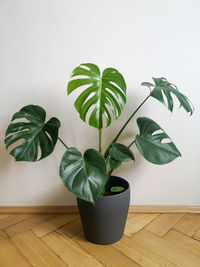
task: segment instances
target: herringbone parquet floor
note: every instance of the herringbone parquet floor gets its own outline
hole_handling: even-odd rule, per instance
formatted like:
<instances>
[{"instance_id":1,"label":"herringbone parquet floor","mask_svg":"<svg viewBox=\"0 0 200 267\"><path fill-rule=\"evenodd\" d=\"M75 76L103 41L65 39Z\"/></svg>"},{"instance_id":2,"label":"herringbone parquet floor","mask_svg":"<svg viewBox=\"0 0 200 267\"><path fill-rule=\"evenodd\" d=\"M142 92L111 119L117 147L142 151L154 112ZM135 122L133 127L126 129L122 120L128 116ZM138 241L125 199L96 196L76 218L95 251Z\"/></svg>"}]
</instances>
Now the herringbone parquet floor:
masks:
<instances>
[{"instance_id":1,"label":"herringbone parquet floor","mask_svg":"<svg viewBox=\"0 0 200 267\"><path fill-rule=\"evenodd\" d=\"M77 267L89 267L108 266L114 267L121 266L125 267L134 266L164 266L169 267L171 266L200 267L200 214L129 214L124 235L120 241L112 245L102 246L93 244L87 241L84 237L81 226L80 219L78 214L0 214L0 267L21 267L25 266L50 267L70 266Z\"/></svg>"}]
</instances>

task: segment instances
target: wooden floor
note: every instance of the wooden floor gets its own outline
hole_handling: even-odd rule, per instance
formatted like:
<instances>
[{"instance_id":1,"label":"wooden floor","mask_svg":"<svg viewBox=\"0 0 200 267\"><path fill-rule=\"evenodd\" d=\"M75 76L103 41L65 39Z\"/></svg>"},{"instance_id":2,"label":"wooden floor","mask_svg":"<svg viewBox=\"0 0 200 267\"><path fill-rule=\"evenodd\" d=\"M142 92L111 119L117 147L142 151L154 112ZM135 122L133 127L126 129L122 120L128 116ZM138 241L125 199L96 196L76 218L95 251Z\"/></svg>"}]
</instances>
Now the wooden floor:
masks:
<instances>
[{"instance_id":1,"label":"wooden floor","mask_svg":"<svg viewBox=\"0 0 200 267\"><path fill-rule=\"evenodd\" d=\"M200 266L200 214L129 214L125 230L125 234L120 241L112 245L103 246L92 244L85 239L82 230L79 214L0 214L0 267L20 267L27 266L50 267L71 266L76 267L121 266L125 267L134 266L185 266L187 267Z\"/></svg>"}]
</instances>

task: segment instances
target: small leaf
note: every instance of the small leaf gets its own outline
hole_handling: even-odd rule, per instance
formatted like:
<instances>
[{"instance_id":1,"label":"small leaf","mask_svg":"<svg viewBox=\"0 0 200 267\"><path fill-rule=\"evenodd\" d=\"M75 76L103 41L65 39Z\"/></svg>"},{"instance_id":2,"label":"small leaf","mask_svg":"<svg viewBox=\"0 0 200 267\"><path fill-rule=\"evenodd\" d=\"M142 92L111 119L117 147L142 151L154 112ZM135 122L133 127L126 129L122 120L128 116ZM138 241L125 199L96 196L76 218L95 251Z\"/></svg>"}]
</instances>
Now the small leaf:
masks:
<instances>
[{"instance_id":1,"label":"small leaf","mask_svg":"<svg viewBox=\"0 0 200 267\"><path fill-rule=\"evenodd\" d=\"M28 122L21 122L11 123L8 127L6 133L6 137L5 142L6 148L15 143L16 141L21 140L21 143L12 150L11 150L10 154L15 157L16 161L26 161L33 162L42 159L46 157L53 152L55 146L58 138L58 131L60 127L60 123L58 119L54 117L45 123L46 114L45 110L41 107L36 105L29 105L24 107L18 112L13 115L12 121L16 119L22 119L24 118L28 120ZM39 147L41 151L41 155L39 159Z\"/></svg>"},{"instance_id":2,"label":"small leaf","mask_svg":"<svg viewBox=\"0 0 200 267\"><path fill-rule=\"evenodd\" d=\"M152 163L162 165L162 164L166 164L172 161L181 155L175 145L169 137L164 131L157 123L150 119L146 117L141 117L137 119L137 123L140 130L140 134L136 136L136 138L135 142L137 147L139 151L144 157L147 160ZM168 142L164 142L164 140L166 141Z\"/></svg>"},{"instance_id":3,"label":"small leaf","mask_svg":"<svg viewBox=\"0 0 200 267\"><path fill-rule=\"evenodd\" d=\"M126 189L125 188L120 186L114 186L112 187L111 187L110 191L114 193L117 193L122 191Z\"/></svg>"},{"instance_id":4,"label":"small leaf","mask_svg":"<svg viewBox=\"0 0 200 267\"><path fill-rule=\"evenodd\" d=\"M127 162L133 160L135 160L134 156L131 150L126 146L122 144L117 143L113 143L109 151L109 153L112 157L114 159L117 161L123 162Z\"/></svg>"},{"instance_id":5,"label":"small leaf","mask_svg":"<svg viewBox=\"0 0 200 267\"><path fill-rule=\"evenodd\" d=\"M94 149L89 149L85 151L83 156L80 151L76 148L70 147L64 154L60 166L60 175L62 180L64 184L68 189L71 192L78 197L94 204L97 198L100 194L107 178L106 171L106 165L105 160L101 153L100 153Z\"/></svg>"},{"instance_id":6,"label":"small leaf","mask_svg":"<svg viewBox=\"0 0 200 267\"><path fill-rule=\"evenodd\" d=\"M118 161L111 157L109 160L109 164L111 169L113 170L121 166L121 161Z\"/></svg>"}]
</instances>

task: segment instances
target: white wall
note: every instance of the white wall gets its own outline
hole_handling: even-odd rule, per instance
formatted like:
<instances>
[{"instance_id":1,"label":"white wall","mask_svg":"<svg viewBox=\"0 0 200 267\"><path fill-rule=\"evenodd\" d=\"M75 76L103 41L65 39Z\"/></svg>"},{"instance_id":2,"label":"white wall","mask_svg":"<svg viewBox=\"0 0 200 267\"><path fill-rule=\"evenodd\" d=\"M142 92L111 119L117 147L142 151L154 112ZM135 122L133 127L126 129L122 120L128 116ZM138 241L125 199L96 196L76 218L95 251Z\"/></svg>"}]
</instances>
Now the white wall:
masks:
<instances>
[{"instance_id":1,"label":"white wall","mask_svg":"<svg viewBox=\"0 0 200 267\"><path fill-rule=\"evenodd\" d=\"M75 203L75 197L67 191L58 175L59 163L65 150L59 142L53 154L40 162L34 163L16 162L6 151L3 144L4 134L12 115L22 107L28 104L38 104L45 108L49 117L56 116L61 120L62 126L60 135L68 145L77 147L82 151L89 147L97 148L97 131L80 120L73 106L75 95L66 96L66 85L73 68L82 63L87 62L96 63L102 69L106 67L116 67L124 76L128 86L128 102L122 116L108 129L104 130L104 146L113 138L123 122L148 94L148 89L139 86L142 81L151 81L151 76L158 77L163 76L178 86L183 93L187 95L197 109L191 118L183 109L179 110L177 104L173 115L160 103L152 99L139 111L138 116L148 116L160 124L169 135L182 153L182 157L177 159L169 165L159 166L151 164L141 157L135 148L136 163L128 163L114 173L130 181L132 194L131 204L144 205L200 205L200 137L199 103L200 95L200 37L199 33L200 25L200 0L125 0L121 1L67 0L0 0L0 123L0 205L70 205ZM126 133L120 138L127 145L137 130L134 119L128 127Z\"/></svg>"}]
</instances>

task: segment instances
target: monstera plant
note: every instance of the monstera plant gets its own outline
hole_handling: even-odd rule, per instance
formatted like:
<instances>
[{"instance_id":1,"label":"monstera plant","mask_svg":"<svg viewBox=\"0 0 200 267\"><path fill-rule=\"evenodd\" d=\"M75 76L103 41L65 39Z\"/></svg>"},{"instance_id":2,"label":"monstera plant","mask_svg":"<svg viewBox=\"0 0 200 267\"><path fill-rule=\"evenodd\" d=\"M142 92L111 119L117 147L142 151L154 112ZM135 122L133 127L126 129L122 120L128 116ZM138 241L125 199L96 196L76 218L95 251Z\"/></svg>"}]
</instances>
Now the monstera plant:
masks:
<instances>
[{"instance_id":1,"label":"monstera plant","mask_svg":"<svg viewBox=\"0 0 200 267\"><path fill-rule=\"evenodd\" d=\"M150 93L126 121L104 152L102 152L102 131L103 127L109 127L112 121L119 118L126 103L126 84L122 74L113 68L106 68L101 75L99 68L94 64L88 63L82 64L74 69L67 87L67 95L71 94L75 90L81 88L83 89L74 104L77 111L81 119L98 130L98 151L93 148L89 148L82 154L77 148L66 145L63 140L59 137L59 129L61 125L58 119L54 117L46 122L46 113L44 109L37 105L28 105L24 107L12 116L12 121L6 132L5 144L7 148L12 145L12 149L9 153L18 161L30 161L34 162L42 159L50 155L53 151L58 140L63 144L66 150L62 158L60 166L60 176L68 190L79 198L94 204L98 197L105 195L105 187L113 170L119 167L124 162L135 160L134 155L131 149L133 143L146 160L152 163L161 165L169 163L181 155L174 143L161 127L154 121L147 117L141 117L137 118L137 124L140 132L135 136L129 146L117 142L119 137L129 122L144 103L151 97L156 99L167 107L172 113L174 105L173 96L177 99L184 110L191 115L193 112L193 108L190 102L185 95L181 93L175 85L167 81L167 78L153 78L153 83L143 81L142 86L149 87ZM110 189L114 192L119 192L124 189L116 186Z\"/></svg>"}]
</instances>

